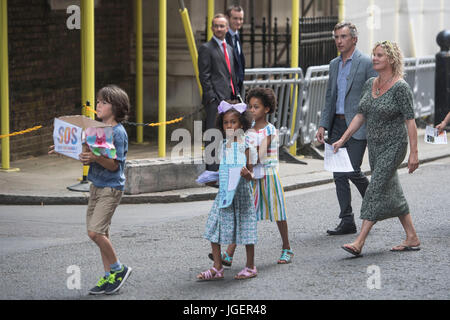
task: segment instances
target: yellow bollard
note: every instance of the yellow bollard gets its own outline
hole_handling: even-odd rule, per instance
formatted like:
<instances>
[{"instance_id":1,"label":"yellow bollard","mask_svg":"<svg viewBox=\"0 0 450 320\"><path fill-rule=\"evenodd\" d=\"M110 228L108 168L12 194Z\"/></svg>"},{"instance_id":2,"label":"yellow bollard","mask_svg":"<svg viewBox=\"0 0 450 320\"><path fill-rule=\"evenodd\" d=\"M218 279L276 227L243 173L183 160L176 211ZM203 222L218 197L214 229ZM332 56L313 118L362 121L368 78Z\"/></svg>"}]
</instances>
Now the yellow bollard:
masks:
<instances>
[{"instance_id":1,"label":"yellow bollard","mask_svg":"<svg viewBox=\"0 0 450 320\"><path fill-rule=\"evenodd\" d=\"M338 22L341 22L345 20L345 0L338 0ZM338 50L337 53L338 57L340 54L340 53Z\"/></svg>"},{"instance_id":2,"label":"yellow bollard","mask_svg":"<svg viewBox=\"0 0 450 320\"><path fill-rule=\"evenodd\" d=\"M0 94L1 98L1 134L9 134L9 86L8 53L8 32L7 9L7 0L1 0L1 31L1 50L0 55L1 90ZM9 136L5 138L1 139L2 153L2 169L7 171L10 167L10 143Z\"/></svg>"},{"instance_id":3,"label":"yellow bollard","mask_svg":"<svg viewBox=\"0 0 450 320\"><path fill-rule=\"evenodd\" d=\"M82 79L84 79L84 92L82 92L82 101L85 101L90 108L95 109L96 105L95 88L95 31L94 20L95 22L94 13L94 1L88 0L82 0L81 4L82 20L81 32L82 34L82 41L81 45L82 55L84 54L84 68L82 71ZM89 169L89 166L83 166L83 175L82 182L87 183L87 177ZM89 110L85 114L92 119L95 119L95 115L93 111Z\"/></svg>"},{"instance_id":4,"label":"yellow bollard","mask_svg":"<svg viewBox=\"0 0 450 320\"><path fill-rule=\"evenodd\" d=\"M207 15L207 41L209 41L212 37L213 35L211 27L212 26L212 22L215 12L215 1L213 0L208 0Z\"/></svg>"},{"instance_id":5,"label":"yellow bollard","mask_svg":"<svg viewBox=\"0 0 450 320\"><path fill-rule=\"evenodd\" d=\"M94 15L94 1L90 0L81 0L81 95L82 103L90 108L83 107L82 114L91 118L91 119L95 119L95 114L94 112L96 104L95 87L95 29L94 24L95 20ZM88 166L83 165L81 183L67 187L70 191L89 192L89 185L87 179L89 168Z\"/></svg>"},{"instance_id":6,"label":"yellow bollard","mask_svg":"<svg viewBox=\"0 0 450 320\"><path fill-rule=\"evenodd\" d=\"M167 67L166 63L167 47L167 0L159 0L159 81L159 86L158 90L159 94L158 122L166 122L166 73ZM158 127L158 151L159 157L164 158L166 155L166 123Z\"/></svg>"},{"instance_id":7,"label":"yellow bollard","mask_svg":"<svg viewBox=\"0 0 450 320\"><path fill-rule=\"evenodd\" d=\"M186 36L187 41L189 50L191 57L194 70L199 90L200 98L202 95L202 87L199 79L198 60L198 52L196 47L195 40L192 29L188 11L185 7L179 10L181 17Z\"/></svg>"},{"instance_id":8,"label":"yellow bollard","mask_svg":"<svg viewBox=\"0 0 450 320\"><path fill-rule=\"evenodd\" d=\"M142 0L135 0L135 15L136 49L136 122L143 123L143 31L142 8ZM136 126L136 141L139 145L143 143L143 126Z\"/></svg>"},{"instance_id":9,"label":"yellow bollard","mask_svg":"<svg viewBox=\"0 0 450 320\"><path fill-rule=\"evenodd\" d=\"M345 20L345 0L339 0L338 3L338 22L341 22Z\"/></svg>"},{"instance_id":10,"label":"yellow bollard","mask_svg":"<svg viewBox=\"0 0 450 320\"><path fill-rule=\"evenodd\" d=\"M10 121L9 116L9 70L8 47L8 37L7 0L2 0L0 6L0 42L1 46L0 53L0 82L1 90L0 88L1 106L1 135L10 134L9 121ZM1 140L2 164L1 171L10 172L16 172L20 169L14 168L10 168L10 137L6 137Z\"/></svg>"},{"instance_id":11,"label":"yellow bollard","mask_svg":"<svg viewBox=\"0 0 450 320\"><path fill-rule=\"evenodd\" d=\"M90 0L82 0L81 3L81 43L82 65L82 103L89 101L91 104L91 108L95 109L96 102L95 91L95 40L94 17L94 1ZM95 114L91 111L87 111L86 115L92 119L95 119Z\"/></svg>"},{"instance_id":12,"label":"yellow bollard","mask_svg":"<svg viewBox=\"0 0 450 320\"><path fill-rule=\"evenodd\" d=\"M291 68L298 68L299 64L299 11L300 7L299 4L299 0L292 0L292 19L291 42ZM293 137L296 130L296 116L298 105L298 89L296 89L293 95L293 99L294 107L292 117L291 127L291 131L290 136ZM297 145L296 140L289 150L290 154L295 156L297 152Z\"/></svg>"}]
</instances>

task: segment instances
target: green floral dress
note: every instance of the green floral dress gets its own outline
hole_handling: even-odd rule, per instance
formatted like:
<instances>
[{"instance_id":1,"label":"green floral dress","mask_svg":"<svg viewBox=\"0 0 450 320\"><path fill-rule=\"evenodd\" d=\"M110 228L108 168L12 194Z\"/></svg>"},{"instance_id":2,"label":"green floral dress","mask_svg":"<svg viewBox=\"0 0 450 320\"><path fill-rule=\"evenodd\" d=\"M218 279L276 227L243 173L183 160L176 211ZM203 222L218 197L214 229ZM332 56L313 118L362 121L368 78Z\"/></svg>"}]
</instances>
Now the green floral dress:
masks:
<instances>
[{"instance_id":1,"label":"green floral dress","mask_svg":"<svg viewBox=\"0 0 450 320\"><path fill-rule=\"evenodd\" d=\"M371 180L364 197L361 209L361 219L372 221L378 221L403 215L409 213L409 208L398 178L397 169L404 159L407 153L408 138L405 120L414 119L413 100L413 94L407 82L402 79L397 82L385 93L377 98L372 98L372 86L375 78L369 78L363 88L358 113L363 114L366 120L367 128L367 137L370 167L372 171Z\"/></svg>"}]
</instances>

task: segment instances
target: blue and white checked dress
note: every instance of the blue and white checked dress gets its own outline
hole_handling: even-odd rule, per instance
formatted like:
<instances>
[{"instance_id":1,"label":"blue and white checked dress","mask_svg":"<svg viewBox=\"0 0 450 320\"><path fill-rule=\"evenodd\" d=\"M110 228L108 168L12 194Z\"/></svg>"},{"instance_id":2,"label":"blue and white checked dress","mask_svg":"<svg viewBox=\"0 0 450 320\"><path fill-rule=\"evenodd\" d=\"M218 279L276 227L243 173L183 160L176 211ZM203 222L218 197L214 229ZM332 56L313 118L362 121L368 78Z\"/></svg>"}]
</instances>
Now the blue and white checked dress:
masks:
<instances>
[{"instance_id":1,"label":"blue and white checked dress","mask_svg":"<svg viewBox=\"0 0 450 320\"><path fill-rule=\"evenodd\" d=\"M232 244L238 244L243 245L252 244L256 244L257 240L257 218L253 201L252 188L251 183L242 177L239 182L231 205L225 208L219 208L220 200L219 193L217 194L212 208L208 216L205 230L204 237L211 242L225 245ZM225 161L226 153L222 151L221 162ZM223 143L223 148L225 148L226 143Z\"/></svg>"}]
</instances>

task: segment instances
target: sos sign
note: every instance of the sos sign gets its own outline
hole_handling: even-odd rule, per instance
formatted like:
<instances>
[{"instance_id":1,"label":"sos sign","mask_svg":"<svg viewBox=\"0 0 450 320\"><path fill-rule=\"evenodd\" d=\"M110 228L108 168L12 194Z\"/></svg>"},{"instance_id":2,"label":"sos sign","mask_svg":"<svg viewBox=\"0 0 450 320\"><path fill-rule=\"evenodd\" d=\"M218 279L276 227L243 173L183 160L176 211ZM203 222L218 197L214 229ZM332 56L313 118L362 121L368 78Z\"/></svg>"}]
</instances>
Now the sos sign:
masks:
<instances>
[{"instance_id":1,"label":"sos sign","mask_svg":"<svg viewBox=\"0 0 450 320\"><path fill-rule=\"evenodd\" d=\"M63 142L66 146L70 144L74 145L78 142L77 133L80 128L74 127L70 128L69 126L60 126L58 130L58 132L59 136L58 141L61 145Z\"/></svg>"},{"instance_id":2,"label":"sos sign","mask_svg":"<svg viewBox=\"0 0 450 320\"><path fill-rule=\"evenodd\" d=\"M69 123L56 118L54 124L53 138L56 152L75 159L79 160L79 155L82 151L82 133L83 129L79 127Z\"/></svg>"}]
</instances>

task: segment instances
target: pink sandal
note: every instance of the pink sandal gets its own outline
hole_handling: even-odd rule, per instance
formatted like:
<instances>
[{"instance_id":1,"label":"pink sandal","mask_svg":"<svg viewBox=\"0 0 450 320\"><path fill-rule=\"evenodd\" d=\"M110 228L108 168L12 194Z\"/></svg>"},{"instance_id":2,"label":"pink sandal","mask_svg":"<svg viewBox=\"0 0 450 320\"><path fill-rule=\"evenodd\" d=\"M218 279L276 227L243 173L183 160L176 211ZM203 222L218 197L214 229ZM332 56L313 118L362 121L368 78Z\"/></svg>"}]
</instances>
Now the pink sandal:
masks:
<instances>
[{"instance_id":1,"label":"pink sandal","mask_svg":"<svg viewBox=\"0 0 450 320\"><path fill-rule=\"evenodd\" d=\"M223 272L224 272L224 268L223 268L220 270L218 270L214 267L212 267L212 268L206 271L202 272L197 276L197 280L202 281L207 281L224 279ZM215 272L216 273L212 274L211 270Z\"/></svg>"},{"instance_id":2,"label":"pink sandal","mask_svg":"<svg viewBox=\"0 0 450 320\"><path fill-rule=\"evenodd\" d=\"M240 280L249 279L257 276L257 270L255 265L253 269L246 267L235 276L236 281L237 280Z\"/></svg>"}]
</instances>

